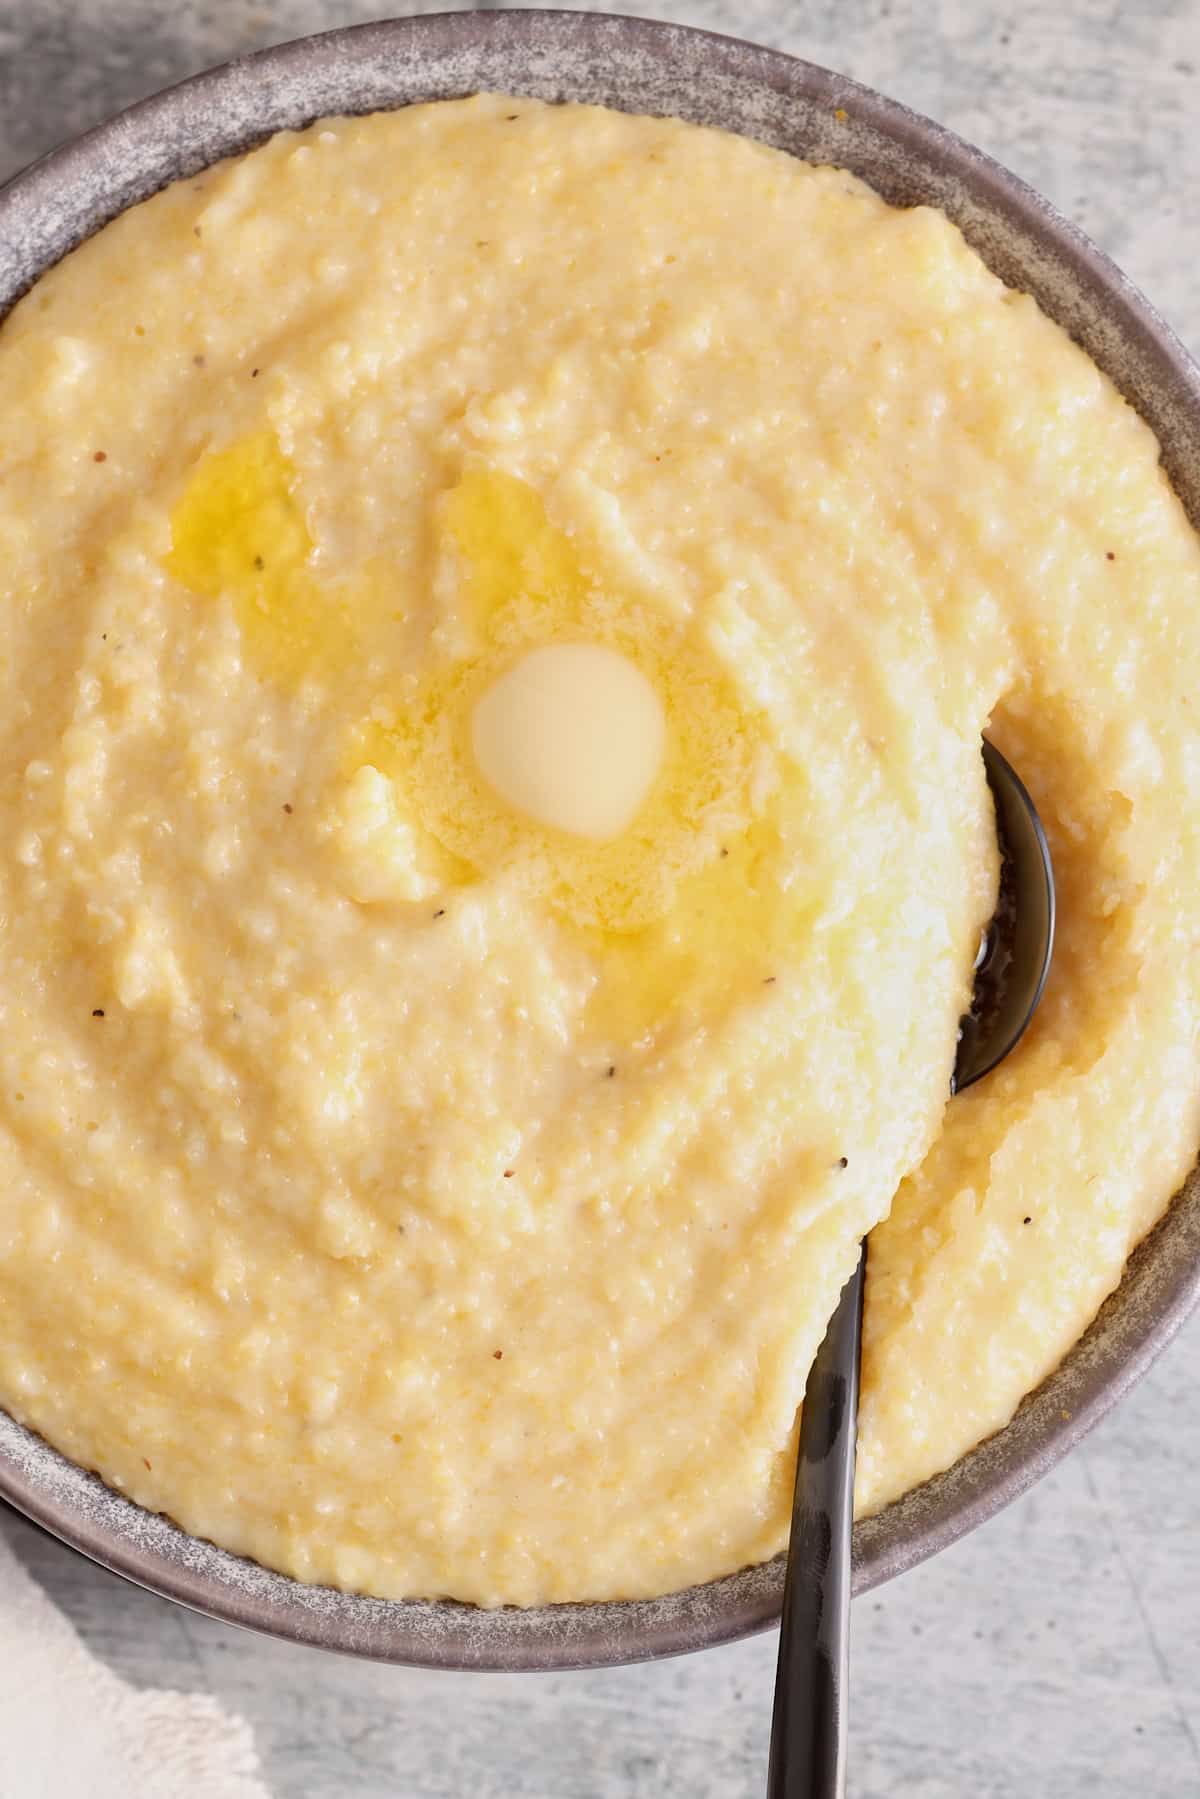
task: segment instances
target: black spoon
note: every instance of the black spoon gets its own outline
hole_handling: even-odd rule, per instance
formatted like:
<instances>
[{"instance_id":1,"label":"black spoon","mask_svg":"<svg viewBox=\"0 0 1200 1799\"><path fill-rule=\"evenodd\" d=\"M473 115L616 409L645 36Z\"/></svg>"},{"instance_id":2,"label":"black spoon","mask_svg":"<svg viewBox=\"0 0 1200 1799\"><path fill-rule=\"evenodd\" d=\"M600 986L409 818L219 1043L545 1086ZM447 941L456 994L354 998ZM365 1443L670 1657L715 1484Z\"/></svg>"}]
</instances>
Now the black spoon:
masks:
<instances>
[{"instance_id":1,"label":"black spoon","mask_svg":"<svg viewBox=\"0 0 1200 1799\"><path fill-rule=\"evenodd\" d=\"M847 1676L854 1476L866 1244L857 1268L844 1289L810 1373L802 1407L794 1503L783 1603L768 1776L768 1799L840 1799L845 1790ZM951 1091L958 1092L992 1070L1020 1039L1041 997L1052 955L1055 915L1053 870L1044 833L1030 795L1006 759L985 739L982 752L994 802L1002 865L997 908L977 967L971 1009L962 1023Z\"/></svg>"}]
</instances>

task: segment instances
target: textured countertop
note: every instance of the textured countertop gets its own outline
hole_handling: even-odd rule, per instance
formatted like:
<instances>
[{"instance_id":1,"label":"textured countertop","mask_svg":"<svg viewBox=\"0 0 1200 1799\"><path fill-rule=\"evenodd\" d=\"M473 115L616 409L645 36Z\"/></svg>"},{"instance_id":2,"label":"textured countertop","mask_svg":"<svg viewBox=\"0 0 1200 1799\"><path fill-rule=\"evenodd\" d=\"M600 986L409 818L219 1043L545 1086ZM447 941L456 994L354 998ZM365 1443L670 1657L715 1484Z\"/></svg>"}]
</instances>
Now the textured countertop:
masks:
<instances>
[{"instance_id":1,"label":"textured countertop","mask_svg":"<svg viewBox=\"0 0 1200 1799\"><path fill-rule=\"evenodd\" d=\"M1128 1402L1026 1499L946 1554L855 1605L852 1792L860 1799L1197 1799L1200 1775L1200 1318L1195 1319ZM359 1665L236 1633L130 1588L5 1515L0 1527L95 1651L131 1681L211 1691L253 1723L269 1787L281 1799L387 1795L389 1799L723 1799L762 1792L775 1646L773 1636L650 1668L555 1676L448 1676ZM937 0L937 4L880 0L649 0L623 7L748 36L844 71L937 117L1026 177L1099 241L1146 291L1192 346L1200 348L1200 219L1188 210L1200 190L1200 0ZM356 0L88 0L0 0L0 177L135 98L239 51L389 12ZM0 1794L23 1799L19 1774L0 1755Z\"/></svg>"}]
</instances>

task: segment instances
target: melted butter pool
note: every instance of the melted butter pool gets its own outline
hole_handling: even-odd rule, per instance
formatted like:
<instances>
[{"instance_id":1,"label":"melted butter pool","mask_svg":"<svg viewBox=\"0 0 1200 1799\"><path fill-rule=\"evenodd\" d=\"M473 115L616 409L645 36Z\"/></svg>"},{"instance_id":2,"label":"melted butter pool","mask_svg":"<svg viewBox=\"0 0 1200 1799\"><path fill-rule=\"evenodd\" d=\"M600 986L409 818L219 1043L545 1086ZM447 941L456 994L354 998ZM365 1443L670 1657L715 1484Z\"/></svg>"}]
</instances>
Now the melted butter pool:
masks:
<instances>
[{"instance_id":1,"label":"melted butter pool","mask_svg":"<svg viewBox=\"0 0 1200 1799\"><path fill-rule=\"evenodd\" d=\"M169 572L200 596L231 599L248 658L261 673L289 687L311 678L326 684L343 676L360 655L367 626L396 602L371 564L340 580L323 577L313 566L315 545L307 524L296 470L272 431L264 430L202 457L171 517L172 546L165 563Z\"/></svg>"},{"instance_id":2,"label":"melted butter pool","mask_svg":"<svg viewBox=\"0 0 1200 1799\"><path fill-rule=\"evenodd\" d=\"M708 638L592 570L531 485L503 471L471 468L436 503L430 593L449 591L471 648L446 656L431 630L427 671L405 704L388 698L412 675L393 646L394 675L362 703L360 663L396 600L372 566L325 574L306 517L299 475L272 431L263 430L200 459L172 515L167 571L198 595L231 601L248 660L286 690L317 681L334 707L364 714L349 732L341 779L373 765L392 782L398 812L451 886L493 876L512 883L591 958L596 976L585 1029L607 1043L643 1041L683 1008L711 1013L754 993L798 957L808 918L802 894L782 892L776 875L782 836L803 787L794 769L765 806L750 795L768 747L763 720L738 690ZM550 716L530 712L530 692L549 672Z\"/></svg>"}]
</instances>

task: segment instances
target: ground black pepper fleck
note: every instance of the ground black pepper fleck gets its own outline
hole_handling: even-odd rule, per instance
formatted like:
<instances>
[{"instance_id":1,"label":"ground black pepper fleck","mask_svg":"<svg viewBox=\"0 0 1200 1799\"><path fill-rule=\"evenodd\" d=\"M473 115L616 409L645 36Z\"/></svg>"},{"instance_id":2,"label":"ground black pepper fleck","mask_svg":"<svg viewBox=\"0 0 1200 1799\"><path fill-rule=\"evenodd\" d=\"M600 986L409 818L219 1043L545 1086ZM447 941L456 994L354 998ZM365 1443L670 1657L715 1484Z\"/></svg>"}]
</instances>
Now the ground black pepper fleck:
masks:
<instances>
[{"instance_id":1,"label":"ground black pepper fleck","mask_svg":"<svg viewBox=\"0 0 1200 1799\"><path fill-rule=\"evenodd\" d=\"M1028 1226L1032 1221L1031 1216L1025 1216L1023 1223Z\"/></svg>"},{"instance_id":2,"label":"ground black pepper fleck","mask_svg":"<svg viewBox=\"0 0 1200 1799\"><path fill-rule=\"evenodd\" d=\"M105 1015L104 1010L100 1008L93 1009L92 1016L95 1018L103 1018Z\"/></svg>"},{"instance_id":3,"label":"ground black pepper fleck","mask_svg":"<svg viewBox=\"0 0 1200 1799\"><path fill-rule=\"evenodd\" d=\"M254 559L254 566L257 571L262 571L265 566L264 558L260 555L256 555Z\"/></svg>"},{"instance_id":4,"label":"ground black pepper fleck","mask_svg":"<svg viewBox=\"0 0 1200 1799\"><path fill-rule=\"evenodd\" d=\"M837 1166L841 1169L844 1169L848 1167L848 1158L843 1155L838 1160Z\"/></svg>"},{"instance_id":5,"label":"ground black pepper fleck","mask_svg":"<svg viewBox=\"0 0 1200 1799\"><path fill-rule=\"evenodd\" d=\"M293 807L291 803L285 802L282 809L287 814L291 815L293 812Z\"/></svg>"},{"instance_id":6,"label":"ground black pepper fleck","mask_svg":"<svg viewBox=\"0 0 1200 1799\"><path fill-rule=\"evenodd\" d=\"M442 907L435 911L432 917L436 920L445 916L446 908Z\"/></svg>"},{"instance_id":7,"label":"ground black pepper fleck","mask_svg":"<svg viewBox=\"0 0 1200 1799\"><path fill-rule=\"evenodd\" d=\"M499 1349L493 1352L494 1359L501 1360L503 1355L503 1351Z\"/></svg>"}]
</instances>

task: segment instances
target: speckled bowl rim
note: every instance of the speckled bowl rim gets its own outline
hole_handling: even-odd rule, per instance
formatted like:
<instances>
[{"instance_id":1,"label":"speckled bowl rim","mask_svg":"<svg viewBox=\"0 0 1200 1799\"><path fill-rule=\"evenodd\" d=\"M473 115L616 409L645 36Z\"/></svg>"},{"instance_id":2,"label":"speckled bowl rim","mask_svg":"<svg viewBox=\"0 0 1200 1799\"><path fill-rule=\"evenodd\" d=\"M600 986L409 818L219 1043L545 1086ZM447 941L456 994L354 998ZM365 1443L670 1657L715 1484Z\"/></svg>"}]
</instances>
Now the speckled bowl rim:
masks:
<instances>
[{"instance_id":1,"label":"speckled bowl rim","mask_svg":"<svg viewBox=\"0 0 1200 1799\"><path fill-rule=\"evenodd\" d=\"M236 60L145 101L39 161L0 190L0 317L48 266L128 206L285 126L492 88L550 100L577 99L723 126L814 160L851 168L896 204L926 202L945 210L1003 280L1028 292L1089 351L1159 436L1166 468L1194 523L1200 528L1200 372L1153 308L1092 244L1024 183L941 127L835 73L735 39L641 19L563 11L430 14L331 32ZM727 1642L771 1625L779 1616L781 1559L656 1601L485 1611L455 1603L382 1601L304 1585L229 1554L134 1506L0 1412L0 1496L65 1542L135 1583L214 1617L297 1642L402 1664L461 1669L558 1669L639 1661ZM985 1521L1052 1467L1139 1378L1200 1297L1200 1179L1195 1172L1162 1221L1134 1254L1119 1287L1057 1372L1024 1401L1010 1425L954 1466L855 1529L855 1590L861 1592L904 1571Z\"/></svg>"}]
</instances>

